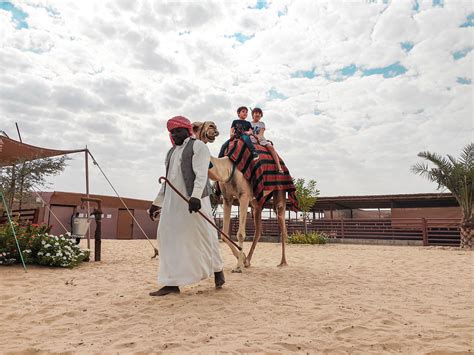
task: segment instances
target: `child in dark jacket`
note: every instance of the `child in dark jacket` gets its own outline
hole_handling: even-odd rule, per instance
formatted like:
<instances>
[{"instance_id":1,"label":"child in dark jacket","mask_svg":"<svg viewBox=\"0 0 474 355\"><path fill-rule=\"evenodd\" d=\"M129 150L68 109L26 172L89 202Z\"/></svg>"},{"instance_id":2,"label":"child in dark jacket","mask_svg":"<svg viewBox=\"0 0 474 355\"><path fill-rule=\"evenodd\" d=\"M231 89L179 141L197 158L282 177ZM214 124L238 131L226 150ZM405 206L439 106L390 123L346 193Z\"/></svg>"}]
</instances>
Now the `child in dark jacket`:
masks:
<instances>
[{"instance_id":1,"label":"child in dark jacket","mask_svg":"<svg viewBox=\"0 0 474 355\"><path fill-rule=\"evenodd\" d=\"M233 121L231 126L231 130L230 134L232 138L242 139L248 148L251 152L254 160L258 160L259 158L258 154L254 145L249 135L253 134L252 126L250 122L246 120L248 113L248 109L242 106L237 109L237 114L239 119ZM225 151L229 145L230 140L229 138L222 146L218 156L219 158L225 156Z\"/></svg>"}]
</instances>

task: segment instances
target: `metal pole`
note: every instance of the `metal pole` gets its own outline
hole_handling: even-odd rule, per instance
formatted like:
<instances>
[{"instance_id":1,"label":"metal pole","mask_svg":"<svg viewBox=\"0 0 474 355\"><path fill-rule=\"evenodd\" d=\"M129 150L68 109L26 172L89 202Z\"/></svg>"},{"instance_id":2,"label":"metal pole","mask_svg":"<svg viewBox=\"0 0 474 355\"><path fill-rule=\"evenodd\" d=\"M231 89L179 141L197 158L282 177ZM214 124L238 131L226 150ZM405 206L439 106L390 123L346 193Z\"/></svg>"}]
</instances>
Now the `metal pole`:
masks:
<instances>
[{"instance_id":1,"label":"metal pole","mask_svg":"<svg viewBox=\"0 0 474 355\"><path fill-rule=\"evenodd\" d=\"M18 124L19 123L15 122L16 127L20 141L21 143L22 141L22 140Z\"/></svg>"},{"instance_id":2,"label":"metal pole","mask_svg":"<svg viewBox=\"0 0 474 355\"><path fill-rule=\"evenodd\" d=\"M87 149L87 152L91 157L93 161L94 165L98 166L97 167L104 177L109 184L112 189L120 200L127 211L141 231L147 240L154 249L154 256L152 256L152 259L157 257L159 254L158 250L153 244L137 220L124 201L110 181L100 166L97 162L92 154Z\"/></svg>"},{"instance_id":3,"label":"metal pole","mask_svg":"<svg viewBox=\"0 0 474 355\"><path fill-rule=\"evenodd\" d=\"M88 159L88 149L86 144L85 153L85 168L86 188L86 197L89 198L89 178ZM90 228L88 229L87 242L87 248L90 249L90 238L91 234L90 232ZM90 204L88 200L87 202L87 217L89 220L90 210Z\"/></svg>"},{"instance_id":4,"label":"metal pole","mask_svg":"<svg viewBox=\"0 0 474 355\"><path fill-rule=\"evenodd\" d=\"M9 210L6 204L3 193L1 192L0 191L0 195L7 214L8 220L12 229L13 236L14 236L22 264L25 271L27 273L28 271L26 267L21 249L18 241L13 223L10 216Z\"/></svg>"},{"instance_id":5,"label":"metal pole","mask_svg":"<svg viewBox=\"0 0 474 355\"><path fill-rule=\"evenodd\" d=\"M25 161L23 161L20 172L20 184L19 197L19 201L18 208L20 214L21 212L23 196L24 175L24 173ZM15 122L16 127L19 139L22 144L22 139L21 134L19 128L19 126L17 122Z\"/></svg>"},{"instance_id":6,"label":"metal pole","mask_svg":"<svg viewBox=\"0 0 474 355\"><path fill-rule=\"evenodd\" d=\"M10 187L11 193L10 199L8 207L11 211L13 207L15 193L16 185L16 165L13 165L12 168L12 178Z\"/></svg>"}]
</instances>

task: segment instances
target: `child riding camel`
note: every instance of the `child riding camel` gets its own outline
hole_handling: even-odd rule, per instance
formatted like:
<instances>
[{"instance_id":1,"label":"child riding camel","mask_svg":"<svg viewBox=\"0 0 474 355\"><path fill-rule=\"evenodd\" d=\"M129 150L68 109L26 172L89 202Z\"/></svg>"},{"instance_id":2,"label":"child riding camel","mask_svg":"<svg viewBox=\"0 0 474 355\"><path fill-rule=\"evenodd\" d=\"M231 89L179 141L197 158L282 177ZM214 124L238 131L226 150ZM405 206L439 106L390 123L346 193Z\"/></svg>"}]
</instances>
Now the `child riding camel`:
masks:
<instances>
[{"instance_id":1,"label":"child riding camel","mask_svg":"<svg viewBox=\"0 0 474 355\"><path fill-rule=\"evenodd\" d=\"M263 116L263 111L259 108L254 108L252 111L252 116L253 120L251 124L253 131L253 135L249 136L254 144L258 144L266 147L271 154L276 164L279 173L282 174L283 170L281 166L279 157L271 142L267 140L264 136L265 128L265 124L261 119Z\"/></svg>"},{"instance_id":2,"label":"child riding camel","mask_svg":"<svg viewBox=\"0 0 474 355\"><path fill-rule=\"evenodd\" d=\"M253 157L253 160L258 160L259 158L258 154L255 147L251 140L250 136L252 133L252 127L250 122L246 120L248 113L247 107L241 107L237 108L238 119L233 121L231 127L231 139L227 140L222 146L218 156L220 158L224 156L225 152L229 145L230 140L233 138L242 139L250 151Z\"/></svg>"}]
</instances>

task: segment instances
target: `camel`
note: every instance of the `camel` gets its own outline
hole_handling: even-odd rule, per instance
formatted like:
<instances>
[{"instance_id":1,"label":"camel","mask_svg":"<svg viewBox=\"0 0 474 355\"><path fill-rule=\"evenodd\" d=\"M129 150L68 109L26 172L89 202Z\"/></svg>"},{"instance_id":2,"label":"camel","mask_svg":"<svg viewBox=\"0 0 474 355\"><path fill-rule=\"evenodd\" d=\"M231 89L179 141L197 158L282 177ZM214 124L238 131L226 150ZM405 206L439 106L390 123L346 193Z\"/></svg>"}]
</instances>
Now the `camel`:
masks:
<instances>
[{"instance_id":1,"label":"camel","mask_svg":"<svg viewBox=\"0 0 474 355\"><path fill-rule=\"evenodd\" d=\"M211 157L212 166L208 171L210 179L218 182L223 198L223 210L224 208L223 229L226 233L230 232L230 217L231 209L234 198L238 198L240 210L239 221L239 226L237 234L238 244L242 248L246 236L245 231L248 207L252 206L255 228L255 232L251 248L242 265L242 261L238 262L232 272L242 272L245 267L251 267L251 260L257 244L261 236L262 228L261 216L262 211L253 195L252 186L239 170L235 169L234 163L227 157L219 158ZM274 209L277 215L282 249L281 261L278 267L287 266L285 251L285 246L288 236L285 222L286 198L286 192L278 190L273 192ZM219 134L217 127L214 122L207 121L205 122L193 122L193 131L196 138L206 143L213 143ZM239 253L238 249L226 240L224 240L230 247L234 256L239 260Z\"/></svg>"}]
</instances>

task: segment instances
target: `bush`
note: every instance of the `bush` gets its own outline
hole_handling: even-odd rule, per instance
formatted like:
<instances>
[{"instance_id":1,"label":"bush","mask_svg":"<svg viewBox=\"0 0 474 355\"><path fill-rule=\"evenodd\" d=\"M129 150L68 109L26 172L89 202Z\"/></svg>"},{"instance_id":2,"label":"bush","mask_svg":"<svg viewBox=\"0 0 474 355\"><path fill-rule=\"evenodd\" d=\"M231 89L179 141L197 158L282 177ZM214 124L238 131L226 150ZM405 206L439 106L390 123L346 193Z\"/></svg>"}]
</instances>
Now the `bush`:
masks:
<instances>
[{"instance_id":1,"label":"bush","mask_svg":"<svg viewBox=\"0 0 474 355\"><path fill-rule=\"evenodd\" d=\"M288 241L289 244L326 244L328 240L328 236L323 233L314 232L305 234L306 233L297 232L289 236Z\"/></svg>"},{"instance_id":2,"label":"bush","mask_svg":"<svg viewBox=\"0 0 474 355\"><path fill-rule=\"evenodd\" d=\"M67 267L71 268L89 259L90 250L83 250L71 239L64 235L56 236L48 234L51 228L46 225L41 225L29 224L25 226L21 226L17 222L13 222L15 232L21 249L23 253L23 257L26 264L36 264L48 266L63 267ZM9 225L4 225L0 227L0 265L9 265L17 263L21 263L21 259L14 236L12 227Z\"/></svg>"}]
</instances>

